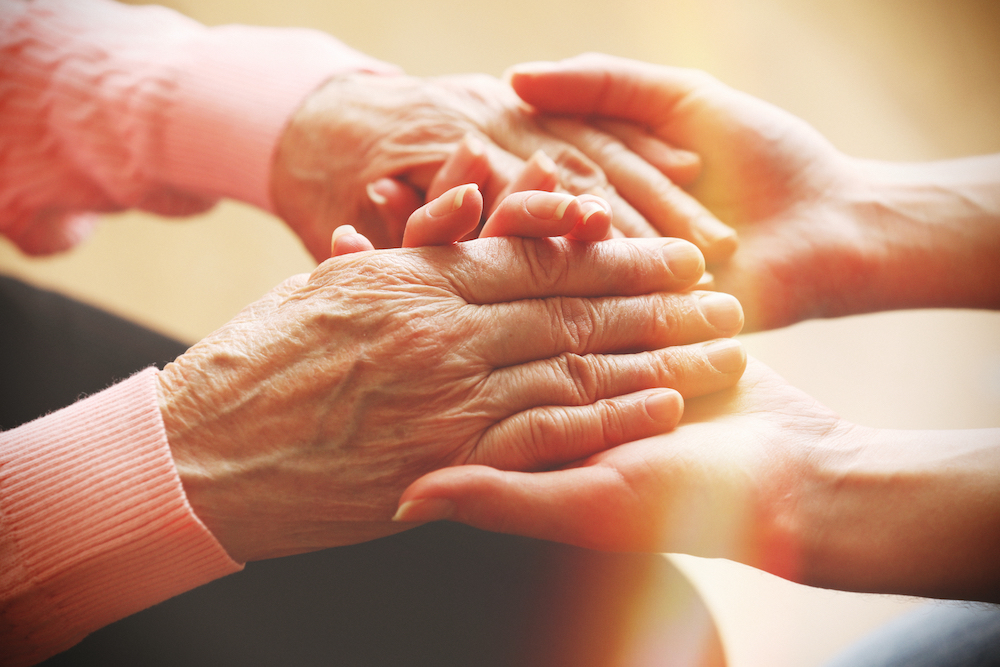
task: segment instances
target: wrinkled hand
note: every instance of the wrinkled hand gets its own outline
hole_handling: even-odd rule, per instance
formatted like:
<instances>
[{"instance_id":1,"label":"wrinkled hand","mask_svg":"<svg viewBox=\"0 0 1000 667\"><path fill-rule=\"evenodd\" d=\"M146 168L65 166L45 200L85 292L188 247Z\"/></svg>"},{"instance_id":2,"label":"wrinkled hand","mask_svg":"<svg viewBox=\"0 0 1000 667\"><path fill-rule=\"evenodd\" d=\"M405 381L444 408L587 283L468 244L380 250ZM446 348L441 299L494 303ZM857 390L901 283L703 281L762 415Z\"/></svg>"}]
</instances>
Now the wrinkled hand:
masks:
<instances>
[{"instance_id":1,"label":"wrinkled hand","mask_svg":"<svg viewBox=\"0 0 1000 667\"><path fill-rule=\"evenodd\" d=\"M478 183L489 215L506 194L518 190L559 188L572 194L592 193L606 198L614 210L617 225L633 236L656 236L655 228L609 185L604 173L575 147L542 127L505 83L485 75L452 76L426 79L359 74L335 78L308 98L292 119L278 146L271 178L271 192L277 213L286 220L318 261L328 258L330 233L341 224L353 224L378 247L399 247L407 215L452 187L471 182ZM697 156L661 147L660 155L671 155L663 167L682 178L690 176ZM532 168L531 159L540 152L555 162L556 178L550 187L543 183L545 175ZM464 147L464 159L445 162ZM623 170L635 182L641 181L636 170Z\"/></svg>"},{"instance_id":2,"label":"wrinkled hand","mask_svg":"<svg viewBox=\"0 0 1000 667\"><path fill-rule=\"evenodd\" d=\"M737 560L792 579L798 579L796 551L780 528L785 506L803 495L794 491L806 478L810 460L836 448L839 438L853 427L752 358L741 381L730 390L688 401L681 424L672 432L605 450L562 470L536 473L508 472L480 466L455 467L430 473L410 486L402 496L397 521L412 522L446 518L490 530L524 535L611 551L676 552Z\"/></svg>"},{"instance_id":3,"label":"wrinkled hand","mask_svg":"<svg viewBox=\"0 0 1000 667\"><path fill-rule=\"evenodd\" d=\"M777 327L815 316L838 314L838 301L851 299L852 285L865 279L858 268L866 251L871 251L848 192L859 175L853 161L839 152L807 123L773 106L728 87L702 72L653 65L590 53L558 63L534 63L514 68L509 75L511 85L524 100L544 112L590 116L598 128L619 135L620 141L612 146L583 134L573 140L615 180L619 163L627 163L646 153L641 134L621 120L645 126L660 140L701 155L701 175L687 190L720 220L733 226L740 234L740 249L726 262L705 254L719 289L737 295L746 310L748 330ZM553 119L547 130L563 121ZM569 132L555 132L571 139ZM625 198L630 193L619 186Z\"/></svg>"},{"instance_id":4,"label":"wrinkled hand","mask_svg":"<svg viewBox=\"0 0 1000 667\"><path fill-rule=\"evenodd\" d=\"M161 406L171 449L191 506L235 560L252 560L362 541L402 529L390 521L402 491L419 476L443 466L474 463L514 470L544 470L673 427L682 409L680 395L695 396L731 385L743 370L744 352L734 340L690 346L683 345L736 334L742 321L738 303L731 297L696 292L678 293L698 281L704 262L694 246L679 240L614 240L592 245L562 238L536 240L493 238L448 246L355 253L326 261L311 275L292 278L177 359L160 374Z\"/></svg>"}]
</instances>

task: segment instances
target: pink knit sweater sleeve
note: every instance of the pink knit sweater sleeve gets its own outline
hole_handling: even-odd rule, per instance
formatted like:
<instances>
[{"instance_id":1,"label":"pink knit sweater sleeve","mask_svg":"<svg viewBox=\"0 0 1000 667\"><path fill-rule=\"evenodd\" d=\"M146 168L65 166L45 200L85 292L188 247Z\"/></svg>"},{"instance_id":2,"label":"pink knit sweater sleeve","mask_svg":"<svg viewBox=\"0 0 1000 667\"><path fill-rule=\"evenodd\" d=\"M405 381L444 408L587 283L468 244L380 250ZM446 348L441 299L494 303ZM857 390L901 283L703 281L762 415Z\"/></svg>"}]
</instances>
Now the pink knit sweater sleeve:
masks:
<instances>
[{"instance_id":1,"label":"pink knit sweater sleeve","mask_svg":"<svg viewBox=\"0 0 1000 667\"><path fill-rule=\"evenodd\" d=\"M134 207L176 216L204 210L223 196L270 208L268 185L271 158L287 120L309 92L335 73L352 70L394 73L398 70L366 56L317 31L231 26L208 28L160 6L131 7L104 0L0 0L0 231L29 253L57 252L78 242L95 222L92 213ZM189 507L172 460L156 398L156 371L151 369L67 408L0 435L0 665L31 664L70 646L95 629L220 576L240 570Z\"/></svg>"},{"instance_id":2,"label":"pink knit sweater sleeve","mask_svg":"<svg viewBox=\"0 0 1000 667\"><path fill-rule=\"evenodd\" d=\"M0 434L0 648L0 664L29 665L73 645L93 630L197 586L240 569L192 512L169 452L156 396L156 369L150 369L57 413Z\"/></svg>"},{"instance_id":3,"label":"pink knit sweater sleeve","mask_svg":"<svg viewBox=\"0 0 1000 667\"><path fill-rule=\"evenodd\" d=\"M0 231L28 253L49 253L69 248L87 234L95 222L93 212L139 208L166 215L186 215L207 209L220 197L232 197L269 210L269 175L272 155L284 125L308 92L337 72L360 70L392 74L399 70L358 52L327 35L313 30L227 26L208 28L171 10L155 6L130 7L106 0L0 0Z\"/></svg>"}]
</instances>

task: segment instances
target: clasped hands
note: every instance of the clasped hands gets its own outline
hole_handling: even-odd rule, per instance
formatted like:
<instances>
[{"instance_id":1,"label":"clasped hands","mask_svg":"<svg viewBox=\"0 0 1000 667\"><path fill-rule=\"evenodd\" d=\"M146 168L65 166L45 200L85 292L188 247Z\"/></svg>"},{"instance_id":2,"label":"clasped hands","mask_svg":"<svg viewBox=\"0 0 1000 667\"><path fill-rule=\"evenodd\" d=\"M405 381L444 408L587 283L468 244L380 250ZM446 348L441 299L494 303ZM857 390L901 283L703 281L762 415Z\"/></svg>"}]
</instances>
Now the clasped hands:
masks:
<instances>
[{"instance_id":1,"label":"clasped hands","mask_svg":"<svg viewBox=\"0 0 1000 667\"><path fill-rule=\"evenodd\" d=\"M769 300L752 279L790 264L768 258L780 252L808 267L809 255L789 255L801 226L842 172L836 153L818 135L778 112L690 72L591 57L548 72L516 71L511 81L519 94L541 110L601 117L591 123L533 115L523 120L542 134L507 153L488 139L506 127L517 138L513 117L526 112L501 92L473 94L450 81L440 85L469 109L447 124L433 123L428 101L409 105L423 112L357 133L366 162L336 155L322 102L331 90L364 89L355 78L338 79L303 108L279 149L273 184L276 206L319 260L331 255L331 232L345 223L357 224L334 237L333 255L311 275L292 278L172 364L161 375L161 397L169 439L191 505L236 560L253 560L366 540L427 520L444 518L601 548L686 551L751 561L783 552L769 543L770 518L757 515L799 471L794 424L805 423L804 443L812 432L836 433L842 423L757 364L735 390L717 395L667 438L650 438L677 426L685 399L733 387L745 367L745 355L737 342L701 342L738 333L743 312L732 297L694 291L706 265L693 245L677 239L610 240L597 243L613 220L624 234L687 236L711 257L723 285L750 301L758 327L802 315L777 311L791 282ZM733 256L735 236L700 201L740 223L752 245ZM360 105L361 118L384 119L396 106ZM594 96L605 79L636 94ZM442 132L439 154L412 147ZM787 127L782 145L762 143L770 129ZM382 84L419 98L406 79ZM782 420L785 401L807 419ZM578 195L516 190L561 187ZM372 247L401 245L414 247L372 252ZM611 174L617 189L607 189L603 173ZM492 238L452 243L476 234Z\"/></svg>"},{"instance_id":2,"label":"clasped hands","mask_svg":"<svg viewBox=\"0 0 1000 667\"><path fill-rule=\"evenodd\" d=\"M310 275L294 276L166 367L159 376L162 413L175 461L192 508L235 560L255 560L363 541L401 530L408 525L391 521L404 488L423 475L444 466L475 463L520 472L552 469L612 446L672 429L682 413L682 396L696 396L732 385L744 369L744 352L736 341L701 342L734 335L743 323L739 303L731 296L690 291L703 274L704 262L694 245L678 239L611 240L593 244L555 234L596 227L606 237L611 215L595 199L529 191L510 196L484 227L502 234L533 229L545 238L494 237L465 243L342 254L323 263ZM442 227L459 236L468 215L478 222L482 201L476 187L454 189L413 216L414 229ZM437 204L444 215L427 215Z\"/></svg>"}]
</instances>

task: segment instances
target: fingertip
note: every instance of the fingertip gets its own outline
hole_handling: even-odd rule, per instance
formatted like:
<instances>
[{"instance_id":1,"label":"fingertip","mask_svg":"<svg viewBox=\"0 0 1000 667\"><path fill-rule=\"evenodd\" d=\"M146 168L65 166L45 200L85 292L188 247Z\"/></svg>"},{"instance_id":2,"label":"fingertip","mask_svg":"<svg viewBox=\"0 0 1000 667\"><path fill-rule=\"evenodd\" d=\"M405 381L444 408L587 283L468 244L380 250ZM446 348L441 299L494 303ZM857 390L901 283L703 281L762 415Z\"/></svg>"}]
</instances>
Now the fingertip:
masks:
<instances>
[{"instance_id":1,"label":"fingertip","mask_svg":"<svg viewBox=\"0 0 1000 667\"><path fill-rule=\"evenodd\" d=\"M697 246L687 241L680 239L668 239L661 249L666 266L672 276L679 282L693 284L701 277L705 268L704 256Z\"/></svg>"},{"instance_id":2,"label":"fingertip","mask_svg":"<svg viewBox=\"0 0 1000 667\"><path fill-rule=\"evenodd\" d=\"M455 513L455 504L447 498L418 498L402 502L391 520L400 523L424 523L450 519Z\"/></svg>"},{"instance_id":3,"label":"fingertip","mask_svg":"<svg viewBox=\"0 0 1000 667\"><path fill-rule=\"evenodd\" d=\"M482 158L486 153L486 146L482 140L472 133L470 132L463 135L462 145L471 157L476 158Z\"/></svg>"},{"instance_id":4,"label":"fingertip","mask_svg":"<svg viewBox=\"0 0 1000 667\"><path fill-rule=\"evenodd\" d=\"M486 143L473 133L469 132L458 142L452 153L437 171L426 190L426 196L428 201L435 199L454 187L466 184L475 183L482 187L491 179L491 166Z\"/></svg>"},{"instance_id":5,"label":"fingertip","mask_svg":"<svg viewBox=\"0 0 1000 667\"><path fill-rule=\"evenodd\" d=\"M399 244L402 239L407 219L422 204L422 198L411 186L393 178L385 177L369 183L365 186L366 196L385 226L388 237L392 244Z\"/></svg>"},{"instance_id":6,"label":"fingertip","mask_svg":"<svg viewBox=\"0 0 1000 667\"><path fill-rule=\"evenodd\" d=\"M473 189L478 192L478 185L471 183L457 186L452 188L430 201L423 209L429 215L436 218L447 216L461 208L465 200L466 194Z\"/></svg>"},{"instance_id":7,"label":"fingertip","mask_svg":"<svg viewBox=\"0 0 1000 667\"><path fill-rule=\"evenodd\" d=\"M697 294L698 298L697 305L705 320L722 336L734 336L742 329L744 322L744 316L742 306L737 298L728 293L715 291L706 291Z\"/></svg>"},{"instance_id":8,"label":"fingertip","mask_svg":"<svg viewBox=\"0 0 1000 667\"><path fill-rule=\"evenodd\" d=\"M704 344L703 351L710 364L719 372L726 375L736 374L737 379L744 372L747 361L746 352L740 341L731 338L712 341Z\"/></svg>"},{"instance_id":9,"label":"fingertip","mask_svg":"<svg viewBox=\"0 0 1000 667\"><path fill-rule=\"evenodd\" d=\"M674 147L669 168L666 170L661 169L674 183L682 187L686 187L694 183L701 174L702 162L700 155L694 152Z\"/></svg>"},{"instance_id":10,"label":"fingertip","mask_svg":"<svg viewBox=\"0 0 1000 667\"><path fill-rule=\"evenodd\" d=\"M648 416L652 421L664 426L669 430L675 427L679 422L683 414L684 402L680 393L672 389L661 389L649 393L644 400L644 407Z\"/></svg>"},{"instance_id":11,"label":"fingertip","mask_svg":"<svg viewBox=\"0 0 1000 667\"><path fill-rule=\"evenodd\" d=\"M732 257L739 247L739 238L736 230L711 217L703 217L693 228L696 243L703 253L706 263L712 264L724 262Z\"/></svg>"},{"instance_id":12,"label":"fingertip","mask_svg":"<svg viewBox=\"0 0 1000 667\"><path fill-rule=\"evenodd\" d=\"M502 79L509 84L521 77L552 72L558 67L558 63L550 61L529 61L508 67L502 74Z\"/></svg>"},{"instance_id":13,"label":"fingertip","mask_svg":"<svg viewBox=\"0 0 1000 667\"><path fill-rule=\"evenodd\" d=\"M611 232L613 218L610 204L600 198L590 195L582 195L576 198L580 205L580 218L569 234L573 238L587 242L606 240Z\"/></svg>"},{"instance_id":14,"label":"fingertip","mask_svg":"<svg viewBox=\"0 0 1000 667\"><path fill-rule=\"evenodd\" d=\"M374 250L374 245L363 235L357 232L349 225L343 225L335 230L331 243L331 256L336 257L353 253Z\"/></svg>"},{"instance_id":15,"label":"fingertip","mask_svg":"<svg viewBox=\"0 0 1000 667\"><path fill-rule=\"evenodd\" d=\"M692 289L707 291L715 291L715 278L713 273L705 271Z\"/></svg>"},{"instance_id":16,"label":"fingertip","mask_svg":"<svg viewBox=\"0 0 1000 667\"><path fill-rule=\"evenodd\" d=\"M458 241L478 227L483 208L483 198L477 183L467 183L452 188L414 212L408 219L403 235L403 247L415 247L437 245L447 245Z\"/></svg>"}]
</instances>

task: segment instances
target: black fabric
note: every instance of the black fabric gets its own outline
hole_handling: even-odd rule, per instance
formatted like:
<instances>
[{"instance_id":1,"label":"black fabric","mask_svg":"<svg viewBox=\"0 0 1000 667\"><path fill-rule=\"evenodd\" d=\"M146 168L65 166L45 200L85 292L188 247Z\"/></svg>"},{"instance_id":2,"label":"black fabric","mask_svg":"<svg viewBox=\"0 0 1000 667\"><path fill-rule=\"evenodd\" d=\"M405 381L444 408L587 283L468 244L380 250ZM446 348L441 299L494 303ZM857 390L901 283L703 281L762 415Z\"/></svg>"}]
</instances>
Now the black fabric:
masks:
<instances>
[{"instance_id":1,"label":"black fabric","mask_svg":"<svg viewBox=\"0 0 1000 667\"><path fill-rule=\"evenodd\" d=\"M871 633L828 663L825 667L1000 667L1000 606L980 603L956 602L931 602L921 608L900 617Z\"/></svg>"},{"instance_id":2,"label":"black fabric","mask_svg":"<svg viewBox=\"0 0 1000 667\"><path fill-rule=\"evenodd\" d=\"M688 584L666 560L657 556L606 554L543 542L482 532L442 522L373 542L247 565L245 572L223 578L100 630L70 650L44 663L49 666L307 665L524 667L605 667L609 665L694 665L692 654L700 654L713 638L711 623ZM645 603L652 597L672 607L673 617L649 611ZM659 656L649 656L642 646L672 636ZM636 616L645 617L644 627L636 627Z\"/></svg>"},{"instance_id":3,"label":"black fabric","mask_svg":"<svg viewBox=\"0 0 1000 667\"><path fill-rule=\"evenodd\" d=\"M304 665L532 667L642 665L716 664L722 660L720 644L710 617L686 579L667 560L655 555L604 554L546 542L487 533L443 522L364 544L250 564L244 572L221 579L97 631L75 647L43 663L51 667L92 666ZM152 364L162 365L182 353L186 346L109 314L7 278L0 278L0 422L6 429L65 406Z\"/></svg>"},{"instance_id":4,"label":"black fabric","mask_svg":"<svg viewBox=\"0 0 1000 667\"><path fill-rule=\"evenodd\" d=\"M161 367L184 352L188 346L116 316L49 291L41 290L8 277L0 276L0 420L0 429L9 429L71 404L83 396L97 392L154 363Z\"/></svg>"}]
</instances>

